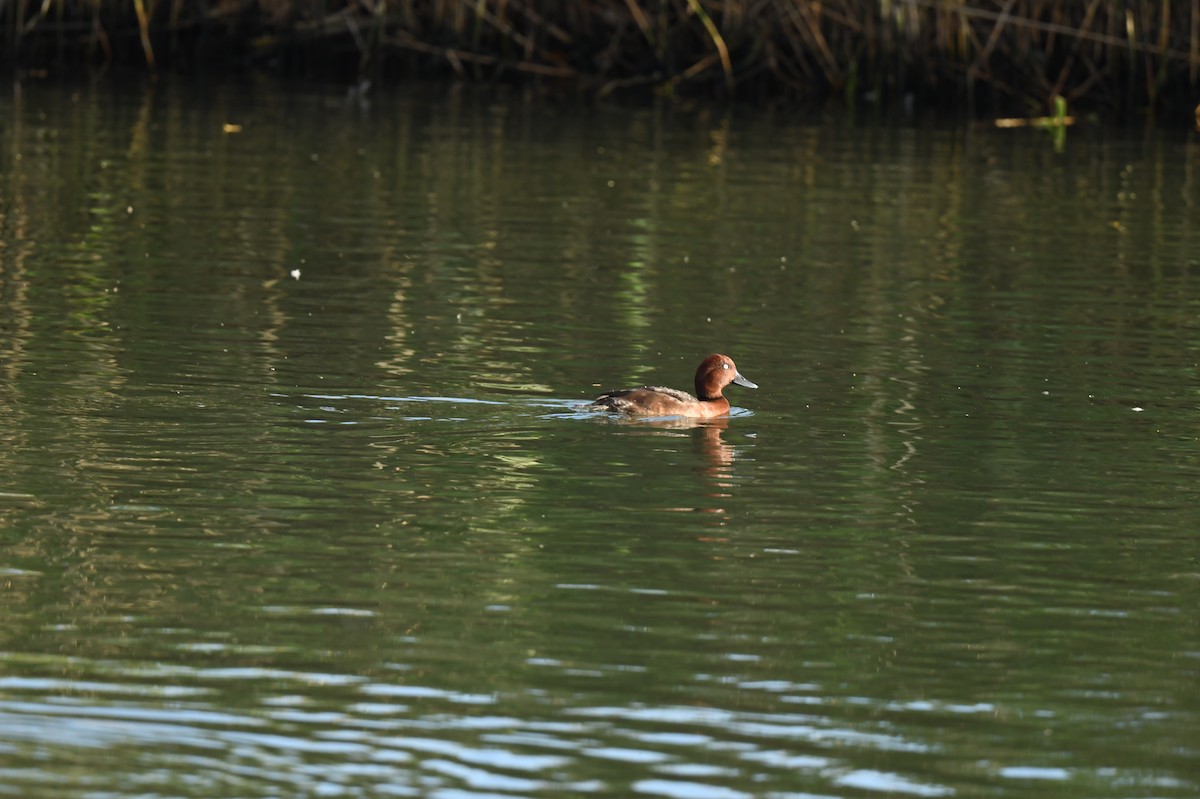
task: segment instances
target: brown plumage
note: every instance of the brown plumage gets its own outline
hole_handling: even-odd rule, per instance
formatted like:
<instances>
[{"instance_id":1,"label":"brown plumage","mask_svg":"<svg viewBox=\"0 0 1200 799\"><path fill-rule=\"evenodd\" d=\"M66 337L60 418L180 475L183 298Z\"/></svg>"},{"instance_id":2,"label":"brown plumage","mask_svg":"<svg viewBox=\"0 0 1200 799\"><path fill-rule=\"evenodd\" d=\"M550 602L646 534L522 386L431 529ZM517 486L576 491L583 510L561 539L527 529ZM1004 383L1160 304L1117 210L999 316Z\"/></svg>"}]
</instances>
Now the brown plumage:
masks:
<instances>
[{"instance_id":1,"label":"brown plumage","mask_svg":"<svg viewBox=\"0 0 1200 799\"><path fill-rule=\"evenodd\" d=\"M658 386L650 386L612 391L599 396L587 407L597 409L609 410L631 415L709 417L721 416L728 413L731 405L722 393L724 387L732 383L749 388L758 387L739 373L732 359L723 354L712 354L700 364L695 375L696 397L680 390Z\"/></svg>"}]
</instances>

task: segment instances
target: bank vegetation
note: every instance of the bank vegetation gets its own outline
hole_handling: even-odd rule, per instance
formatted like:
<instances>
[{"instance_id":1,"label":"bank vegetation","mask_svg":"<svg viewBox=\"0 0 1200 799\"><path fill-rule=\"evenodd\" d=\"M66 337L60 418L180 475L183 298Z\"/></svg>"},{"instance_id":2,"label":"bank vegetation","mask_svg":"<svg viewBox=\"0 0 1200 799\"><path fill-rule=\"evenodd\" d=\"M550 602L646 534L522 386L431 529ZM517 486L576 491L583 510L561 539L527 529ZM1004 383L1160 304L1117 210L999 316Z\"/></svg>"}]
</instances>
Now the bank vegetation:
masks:
<instances>
[{"instance_id":1,"label":"bank vegetation","mask_svg":"<svg viewBox=\"0 0 1200 799\"><path fill-rule=\"evenodd\" d=\"M939 105L981 104L1037 111L1050 108L1058 95L1071 104L1128 113L1150 109L1191 112L1200 79L1200 0L508 0L10 0L0 6L5 60L23 70L83 69L137 66L142 69L200 71L249 68L358 79L445 74L479 80L520 79L553 89L604 94L634 90L756 99L783 96L815 101L833 96L894 106L918 100Z\"/></svg>"}]
</instances>

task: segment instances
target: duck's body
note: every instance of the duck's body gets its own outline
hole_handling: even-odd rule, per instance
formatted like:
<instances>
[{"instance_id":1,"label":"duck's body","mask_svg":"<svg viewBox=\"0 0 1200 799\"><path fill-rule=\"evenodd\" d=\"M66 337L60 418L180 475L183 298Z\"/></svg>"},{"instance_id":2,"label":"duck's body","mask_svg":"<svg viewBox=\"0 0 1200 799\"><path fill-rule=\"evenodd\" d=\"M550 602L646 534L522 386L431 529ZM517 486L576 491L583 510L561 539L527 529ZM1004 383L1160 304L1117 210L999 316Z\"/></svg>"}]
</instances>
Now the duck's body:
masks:
<instances>
[{"instance_id":1,"label":"duck's body","mask_svg":"<svg viewBox=\"0 0 1200 799\"><path fill-rule=\"evenodd\" d=\"M722 395L723 388L731 383L750 388L758 387L739 373L732 359L725 355L715 354L705 359L698 368L695 377L696 396L680 390L658 386L650 386L612 391L599 396L591 403L590 408L614 411L630 415L657 416L682 416L708 418L726 415L730 409L730 402Z\"/></svg>"}]
</instances>

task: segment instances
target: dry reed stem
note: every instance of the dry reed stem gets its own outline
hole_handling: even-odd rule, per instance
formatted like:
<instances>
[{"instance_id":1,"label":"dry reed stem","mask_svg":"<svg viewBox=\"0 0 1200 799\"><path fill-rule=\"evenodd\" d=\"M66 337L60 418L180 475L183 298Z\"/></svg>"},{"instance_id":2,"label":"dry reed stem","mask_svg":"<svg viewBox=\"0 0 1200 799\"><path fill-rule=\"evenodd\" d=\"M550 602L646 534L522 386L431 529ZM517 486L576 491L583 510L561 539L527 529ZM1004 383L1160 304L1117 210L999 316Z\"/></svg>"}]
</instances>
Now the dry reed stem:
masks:
<instances>
[{"instance_id":1,"label":"dry reed stem","mask_svg":"<svg viewBox=\"0 0 1200 799\"><path fill-rule=\"evenodd\" d=\"M657 50L658 46L649 18L640 7L636 0L626 0L626 5L636 25L641 31L647 42L653 49Z\"/></svg>"},{"instance_id":2,"label":"dry reed stem","mask_svg":"<svg viewBox=\"0 0 1200 799\"><path fill-rule=\"evenodd\" d=\"M487 54L481 54L430 45L401 33L383 41L397 48L439 56L447 60L455 71L460 73L464 71L463 62L489 66L503 66L523 72L550 77L563 78L577 77L577 73L570 68L545 65L533 62L509 61Z\"/></svg>"},{"instance_id":3,"label":"dry reed stem","mask_svg":"<svg viewBox=\"0 0 1200 799\"><path fill-rule=\"evenodd\" d=\"M141 43L147 66L153 71L156 67L154 54L150 39L149 20L149 14L145 6L145 0L134 0L135 12L136 12Z\"/></svg>"},{"instance_id":4,"label":"dry reed stem","mask_svg":"<svg viewBox=\"0 0 1200 799\"><path fill-rule=\"evenodd\" d=\"M980 64L986 64L999 38L1016 0L1008 0L997 18L986 43L968 70L967 75L968 84L974 84Z\"/></svg>"},{"instance_id":5,"label":"dry reed stem","mask_svg":"<svg viewBox=\"0 0 1200 799\"><path fill-rule=\"evenodd\" d=\"M1197 80L1198 68L1200 68L1200 0L1192 0L1190 18L1190 34L1189 39L1190 43L1189 62L1189 84L1195 87Z\"/></svg>"},{"instance_id":6,"label":"dry reed stem","mask_svg":"<svg viewBox=\"0 0 1200 799\"><path fill-rule=\"evenodd\" d=\"M1041 32L1049 34L1077 35L1089 41L1114 46L1128 47L1136 51L1158 50L1157 46L1153 46L1136 40L1136 28L1131 11L1126 10L1125 36L1106 34L1089 34L1064 23L1042 22L1033 18L1012 16L1007 23L1012 27L1025 28L1033 32ZM994 20L1000 17L1000 12L974 8L964 8L963 13L967 16L982 19ZM1181 60L1188 59L1188 53L1172 48L1163 49L1160 54ZM914 4L932 8L941 4L937 0L907 0Z\"/></svg>"},{"instance_id":7,"label":"dry reed stem","mask_svg":"<svg viewBox=\"0 0 1200 799\"><path fill-rule=\"evenodd\" d=\"M521 11L534 25L562 43L568 45L572 44L573 38L569 33L553 22L547 19L543 16L529 7L527 3L521 2L515 3L521 10Z\"/></svg>"},{"instance_id":8,"label":"dry reed stem","mask_svg":"<svg viewBox=\"0 0 1200 799\"><path fill-rule=\"evenodd\" d=\"M699 0L688 0L690 7L701 21L718 52L724 72L727 89L732 93L734 86L734 79L732 63L729 54L728 49L720 32L700 4Z\"/></svg>"},{"instance_id":9,"label":"dry reed stem","mask_svg":"<svg viewBox=\"0 0 1200 799\"><path fill-rule=\"evenodd\" d=\"M1091 25L1100 0L1092 0L1084 19L1079 28L1079 35L1075 37L1069 54L1050 93L1051 97L1062 95L1066 81L1079 49L1084 39L1082 35L1087 32Z\"/></svg>"}]
</instances>

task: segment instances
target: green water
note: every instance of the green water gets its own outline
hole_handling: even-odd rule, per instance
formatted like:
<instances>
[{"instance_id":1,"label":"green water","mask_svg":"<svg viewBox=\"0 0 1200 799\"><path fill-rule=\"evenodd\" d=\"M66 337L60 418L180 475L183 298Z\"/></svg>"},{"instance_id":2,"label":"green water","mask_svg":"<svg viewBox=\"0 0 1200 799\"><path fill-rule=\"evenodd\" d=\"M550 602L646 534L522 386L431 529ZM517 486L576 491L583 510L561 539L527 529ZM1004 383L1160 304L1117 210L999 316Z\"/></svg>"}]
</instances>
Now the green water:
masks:
<instances>
[{"instance_id":1,"label":"green water","mask_svg":"<svg viewBox=\"0 0 1200 799\"><path fill-rule=\"evenodd\" d=\"M0 793L26 797L396 796L465 797L1193 797L1200 793L1200 463L1197 368L1200 345L1200 147L1188 131L1071 130L1060 153L1044 133L932 124L880 127L738 109L575 107L501 91L377 90L365 105L329 89L244 86L10 86L0 111ZM689 388L695 364L712 351L728 352L759 390L730 387L733 417L702 425L622 422L577 410L603 389L650 382Z\"/></svg>"}]
</instances>

